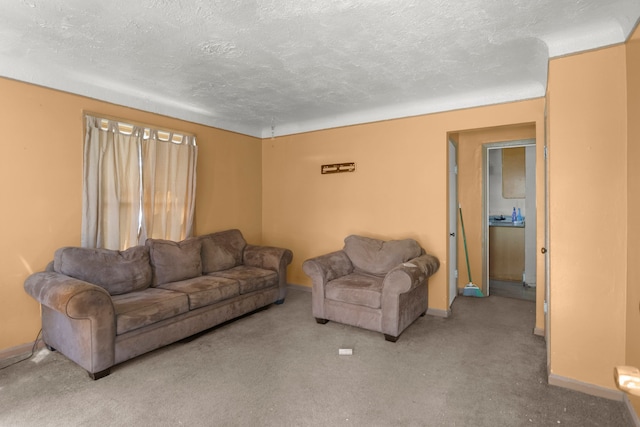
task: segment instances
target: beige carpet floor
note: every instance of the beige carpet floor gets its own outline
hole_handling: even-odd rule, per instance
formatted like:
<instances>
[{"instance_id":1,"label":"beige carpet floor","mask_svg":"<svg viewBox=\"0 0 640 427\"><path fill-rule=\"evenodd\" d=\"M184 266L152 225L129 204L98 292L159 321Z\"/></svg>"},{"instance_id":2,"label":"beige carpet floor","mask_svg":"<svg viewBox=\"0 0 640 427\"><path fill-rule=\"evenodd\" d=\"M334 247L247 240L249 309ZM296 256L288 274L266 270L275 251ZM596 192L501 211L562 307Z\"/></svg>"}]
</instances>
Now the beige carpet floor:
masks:
<instances>
[{"instance_id":1,"label":"beige carpet floor","mask_svg":"<svg viewBox=\"0 0 640 427\"><path fill-rule=\"evenodd\" d=\"M311 315L311 294L292 288L285 303L207 332L188 342L177 343L114 367L110 376L92 382L83 370L60 354L41 351L31 359L0 370L0 426L493 426L633 426L625 404L547 385L544 339L532 334L535 314L533 302L495 296L484 298L458 297L453 306L453 315L446 319L425 315L406 330L395 344L385 341L381 334L333 323L318 326ZM353 348L353 356L338 356L339 348Z\"/></svg>"},{"instance_id":2,"label":"beige carpet floor","mask_svg":"<svg viewBox=\"0 0 640 427\"><path fill-rule=\"evenodd\" d=\"M490 279L489 288L489 295L521 299L532 301L536 301L536 287L527 286L523 286L522 282L505 281Z\"/></svg>"}]
</instances>

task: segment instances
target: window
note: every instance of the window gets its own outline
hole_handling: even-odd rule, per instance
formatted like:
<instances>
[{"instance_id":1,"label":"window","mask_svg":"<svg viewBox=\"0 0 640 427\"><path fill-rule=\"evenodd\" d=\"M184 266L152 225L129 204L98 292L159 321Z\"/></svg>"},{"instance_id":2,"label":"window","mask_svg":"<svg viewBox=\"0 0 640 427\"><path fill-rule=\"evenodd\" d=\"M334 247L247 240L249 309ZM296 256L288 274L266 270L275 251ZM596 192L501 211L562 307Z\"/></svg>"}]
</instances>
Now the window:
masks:
<instances>
[{"instance_id":1,"label":"window","mask_svg":"<svg viewBox=\"0 0 640 427\"><path fill-rule=\"evenodd\" d=\"M195 136L141 125L128 123L124 121L85 115L85 140L84 153L82 246L115 249L123 249L144 243L147 238L158 238L179 241L192 234L195 199L197 149Z\"/></svg>"}]
</instances>

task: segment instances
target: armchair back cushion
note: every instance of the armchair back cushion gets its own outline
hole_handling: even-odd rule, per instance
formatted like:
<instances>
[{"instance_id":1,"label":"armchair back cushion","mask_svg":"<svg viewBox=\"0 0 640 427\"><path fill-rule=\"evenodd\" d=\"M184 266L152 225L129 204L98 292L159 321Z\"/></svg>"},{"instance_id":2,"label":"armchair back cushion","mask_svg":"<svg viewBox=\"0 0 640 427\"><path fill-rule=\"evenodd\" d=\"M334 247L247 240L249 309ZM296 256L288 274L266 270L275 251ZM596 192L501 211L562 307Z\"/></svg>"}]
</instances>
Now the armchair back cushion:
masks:
<instances>
[{"instance_id":1,"label":"armchair back cushion","mask_svg":"<svg viewBox=\"0 0 640 427\"><path fill-rule=\"evenodd\" d=\"M202 273L207 274L224 270L227 270L240 265L243 263L243 253L246 246L246 242L243 237L240 231L235 229L224 231L201 236L200 239L202 246Z\"/></svg>"},{"instance_id":2,"label":"armchair back cushion","mask_svg":"<svg viewBox=\"0 0 640 427\"><path fill-rule=\"evenodd\" d=\"M105 289L111 295L117 295L145 289L150 286L152 279L152 273L149 261L149 251L147 247L141 246L135 246L124 251L94 248L70 247L64 247L57 250L54 255L53 268L55 272L97 285Z\"/></svg>"},{"instance_id":3,"label":"armchair back cushion","mask_svg":"<svg viewBox=\"0 0 640 427\"><path fill-rule=\"evenodd\" d=\"M384 276L393 268L402 263L421 255L423 251L417 241L409 239L384 241L356 235L351 235L345 238L345 243L344 250L348 256L357 271L378 276Z\"/></svg>"},{"instance_id":4,"label":"armchair back cushion","mask_svg":"<svg viewBox=\"0 0 640 427\"><path fill-rule=\"evenodd\" d=\"M197 238L189 238L180 242L158 239L147 239L145 243L149 250L149 254L153 273L152 286L158 286L167 283L193 278L202 275L201 246L201 241Z\"/></svg>"}]
</instances>

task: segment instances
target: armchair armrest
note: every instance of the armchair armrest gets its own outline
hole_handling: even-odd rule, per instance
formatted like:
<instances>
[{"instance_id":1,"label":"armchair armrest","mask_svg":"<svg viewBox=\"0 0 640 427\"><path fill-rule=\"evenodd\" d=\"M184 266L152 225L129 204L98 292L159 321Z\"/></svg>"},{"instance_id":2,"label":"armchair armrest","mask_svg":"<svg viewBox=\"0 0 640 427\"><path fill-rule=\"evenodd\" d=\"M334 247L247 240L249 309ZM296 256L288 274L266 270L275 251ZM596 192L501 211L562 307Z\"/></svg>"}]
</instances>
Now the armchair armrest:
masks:
<instances>
[{"instance_id":1,"label":"armchair armrest","mask_svg":"<svg viewBox=\"0 0 640 427\"><path fill-rule=\"evenodd\" d=\"M243 260L244 264L248 266L256 267L275 271L278 275L279 283L279 293L276 303L281 304L285 299L287 292L287 267L292 261L293 255L291 250L277 247L252 245L248 244L244 249Z\"/></svg>"},{"instance_id":2,"label":"armchair armrest","mask_svg":"<svg viewBox=\"0 0 640 427\"><path fill-rule=\"evenodd\" d=\"M302 266L304 271L312 280L315 286L316 281L320 285L324 286L327 282L352 273L354 269L352 262L344 251L340 250L306 260Z\"/></svg>"},{"instance_id":3,"label":"armchair armrest","mask_svg":"<svg viewBox=\"0 0 640 427\"><path fill-rule=\"evenodd\" d=\"M418 266L426 274L427 278L436 273L440 266L440 262L438 258L432 255L428 254L424 254L408 262Z\"/></svg>"},{"instance_id":4,"label":"armchair armrest","mask_svg":"<svg viewBox=\"0 0 640 427\"><path fill-rule=\"evenodd\" d=\"M350 259L344 251L340 250L306 260L302 265L303 271L312 279L312 312L316 319L325 319L324 309L325 291L325 287L326 283L337 278L348 275L354 271L354 267Z\"/></svg>"},{"instance_id":5,"label":"armchair armrest","mask_svg":"<svg viewBox=\"0 0 640 427\"><path fill-rule=\"evenodd\" d=\"M394 268L386 274L383 282L381 302L382 316L382 331L387 339L392 341L419 315L426 313L428 306L428 291L427 286L428 278L439 269L439 260L432 255L424 254Z\"/></svg>"},{"instance_id":6,"label":"armchair armrest","mask_svg":"<svg viewBox=\"0 0 640 427\"><path fill-rule=\"evenodd\" d=\"M417 286L423 281L435 273L439 268L439 260L435 257L428 254L424 254L398 266L389 271L385 277L383 284L382 297L384 302L385 295L390 296L408 292Z\"/></svg>"}]
</instances>

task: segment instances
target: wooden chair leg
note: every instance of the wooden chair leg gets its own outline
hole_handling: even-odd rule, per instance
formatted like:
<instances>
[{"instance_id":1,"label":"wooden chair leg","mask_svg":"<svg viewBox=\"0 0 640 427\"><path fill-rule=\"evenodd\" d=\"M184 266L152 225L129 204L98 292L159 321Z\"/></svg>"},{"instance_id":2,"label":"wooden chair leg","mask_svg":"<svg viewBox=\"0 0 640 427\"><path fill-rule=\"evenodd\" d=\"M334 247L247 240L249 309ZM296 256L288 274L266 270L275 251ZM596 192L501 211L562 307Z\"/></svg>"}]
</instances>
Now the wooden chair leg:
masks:
<instances>
[{"instance_id":1,"label":"wooden chair leg","mask_svg":"<svg viewBox=\"0 0 640 427\"><path fill-rule=\"evenodd\" d=\"M97 380L105 377L109 375L110 373L110 368L106 368L108 369L94 373L88 372L89 377L93 380Z\"/></svg>"},{"instance_id":2,"label":"wooden chair leg","mask_svg":"<svg viewBox=\"0 0 640 427\"><path fill-rule=\"evenodd\" d=\"M397 341L398 337L397 336L387 335L389 334L384 334L385 340L391 342L395 343Z\"/></svg>"}]
</instances>

